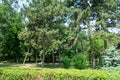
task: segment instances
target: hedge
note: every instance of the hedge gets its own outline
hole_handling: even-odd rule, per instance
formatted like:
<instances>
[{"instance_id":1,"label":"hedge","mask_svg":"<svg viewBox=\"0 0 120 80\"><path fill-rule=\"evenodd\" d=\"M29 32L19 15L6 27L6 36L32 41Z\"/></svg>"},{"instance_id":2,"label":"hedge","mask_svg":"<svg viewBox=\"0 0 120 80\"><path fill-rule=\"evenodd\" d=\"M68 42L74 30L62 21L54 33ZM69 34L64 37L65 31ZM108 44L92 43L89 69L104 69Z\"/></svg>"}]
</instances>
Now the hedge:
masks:
<instances>
[{"instance_id":1,"label":"hedge","mask_svg":"<svg viewBox=\"0 0 120 80\"><path fill-rule=\"evenodd\" d=\"M0 68L0 80L120 80L120 71L104 70L84 70L68 69L31 69L15 68Z\"/></svg>"}]
</instances>

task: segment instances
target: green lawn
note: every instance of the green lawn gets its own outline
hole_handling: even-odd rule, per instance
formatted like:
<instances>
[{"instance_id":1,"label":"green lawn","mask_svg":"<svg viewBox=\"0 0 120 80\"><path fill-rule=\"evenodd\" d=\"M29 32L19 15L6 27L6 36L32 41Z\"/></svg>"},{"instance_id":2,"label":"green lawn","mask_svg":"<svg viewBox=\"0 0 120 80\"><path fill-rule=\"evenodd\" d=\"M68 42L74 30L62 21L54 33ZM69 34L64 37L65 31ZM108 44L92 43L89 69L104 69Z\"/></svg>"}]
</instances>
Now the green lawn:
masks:
<instances>
[{"instance_id":1,"label":"green lawn","mask_svg":"<svg viewBox=\"0 0 120 80\"><path fill-rule=\"evenodd\" d=\"M35 63L25 63L25 65L24 65L21 63L17 63L4 61L0 63L0 68L3 67L8 67L15 68L13 67L18 68L41 68L41 63L38 63L37 67ZM56 63L54 65L51 63L46 63L45 66L45 68L63 68L61 64L61 66L58 65L60 64Z\"/></svg>"}]
</instances>

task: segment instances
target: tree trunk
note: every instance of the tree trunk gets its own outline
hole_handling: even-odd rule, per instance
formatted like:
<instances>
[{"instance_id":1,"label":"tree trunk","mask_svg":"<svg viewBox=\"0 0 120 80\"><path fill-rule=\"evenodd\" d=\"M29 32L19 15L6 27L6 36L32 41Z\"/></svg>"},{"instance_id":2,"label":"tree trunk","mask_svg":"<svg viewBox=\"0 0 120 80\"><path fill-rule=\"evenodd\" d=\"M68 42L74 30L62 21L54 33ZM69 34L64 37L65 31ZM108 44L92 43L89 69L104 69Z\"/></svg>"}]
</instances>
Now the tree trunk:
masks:
<instances>
[{"instance_id":1,"label":"tree trunk","mask_svg":"<svg viewBox=\"0 0 120 80\"><path fill-rule=\"evenodd\" d=\"M104 40L104 49L107 49L107 40Z\"/></svg>"},{"instance_id":2,"label":"tree trunk","mask_svg":"<svg viewBox=\"0 0 120 80\"><path fill-rule=\"evenodd\" d=\"M31 62L31 57L29 55L29 62Z\"/></svg>"},{"instance_id":3,"label":"tree trunk","mask_svg":"<svg viewBox=\"0 0 120 80\"><path fill-rule=\"evenodd\" d=\"M52 53L52 59L53 65L55 65L55 61L54 50Z\"/></svg>"},{"instance_id":4,"label":"tree trunk","mask_svg":"<svg viewBox=\"0 0 120 80\"><path fill-rule=\"evenodd\" d=\"M78 54L78 46L76 42L76 54ZM78 42L78 33L76 31L76 39Z\"/></svg>"},{"instance_id":5,"label":"tree trunk","mask_svg":"<svg viewBox=\"0 0 120 80\"><path fill-rule=\"evenodd\" d=\"M34 47L33 49L34 54L33 52L34 56L35 54L35 58L36 68L38 64L38 58L37 51Z\"/></svg>"},{"instance_id":6,"label":"tree trunk","mask_svg":"<svg viewBox=\"0 0 120 80\"><path fill-rule=\"evenodd\" d=\"M95 69L96 67L95 59L95 55L93 51L92 40L91 36L89 36L90 43L90 47L92 58L92 68Z\"/></svg>"},{"instance_id":7,"label":"tree trunk","mask_svg":"<svg viewBox=\"0 0 120 80\"><path fill-rule=\"evenodd\" d=\"M92 68L95 69L96 68L95 57L95 53L93 52L93 48L92 41L93 43L92 38L92 34L91 29L89 23L87 23L88 28L88 32L90 44L90 49L92 57Z\"/></svg>"},{"instance_id":8,"label":"tree trunk","mask_svg":"<svg viewBox=\"0 0 120 80\"><path fill-rule=\"evenodd\" d=\"M105 56L107 53L106 51L107 47L107 40L104 40L104 48Z\"/></svg>"},{"instance_id":9,"label":"tree trunk","mask_svg":"<svg viewBox=\"0 0 120 80\"><path fill-rule=\"evenodd\" d=\"M84 54L84 50L83 46L82 39L80 41L81 45L81 49L83 55Z\"/></svg>"},{"instance_id":10,"label":"tree trunk","mask_svg":"<svg viewBox=\"0 0 120 80\"><path fill-rule=\"evenodd\" d=\"M23 63L24 66L29 52L30 50L30 48L28 48L28 50L25 56Z\"/></svg>"},{"instance_id":11,"label":"tree trunk","mask_svg":"<svg viewBox=\"0 0 120 80\"><path fill-rule=\"evenodd\" d=\"M96 67L96 63L94 55L92 55L92 68L95 69Z\"/></svg>"},{"instance_id":12,"label":"tree trunk","mask_svg":"<svg viewBox=\"0 0 120 80\"><path fill-rule=\"evenodd\" d=\"M35 58L36 68L38 64L38 57L36 52L35 51L36 55L36 60Z\"/></svg>"},{"instance_id":13,"label":"tree trunk","mask_svg":"<svg viewBox=\"0 0 120 80\"><path fill-rule=\"evenodd\" d=\"M60 57L61 57L60 52L60 50L58 50L58 54L59 54L58 60L59 66L61 66L61 62Z\"/></svg>"},{"instance_id":14,"label":"tree trunk","mask_svg":"<svg viewBox=\"0 0 120 80\"><path fill-rule=\"evenodd\" d=\"M16 57L16 63L19 63L19 60L17 56Z\"/></svg>"},{"instance_id":15,"label":"tree trunk","mask_svg":"<svg viewBox=\"0 0 120 80\"><path fill-rule=\"evenodd\" d=\"M44 64L45 58L45 54L43 52L42 57L42 68L44 68Z\"/></svg>"}]
</instances>

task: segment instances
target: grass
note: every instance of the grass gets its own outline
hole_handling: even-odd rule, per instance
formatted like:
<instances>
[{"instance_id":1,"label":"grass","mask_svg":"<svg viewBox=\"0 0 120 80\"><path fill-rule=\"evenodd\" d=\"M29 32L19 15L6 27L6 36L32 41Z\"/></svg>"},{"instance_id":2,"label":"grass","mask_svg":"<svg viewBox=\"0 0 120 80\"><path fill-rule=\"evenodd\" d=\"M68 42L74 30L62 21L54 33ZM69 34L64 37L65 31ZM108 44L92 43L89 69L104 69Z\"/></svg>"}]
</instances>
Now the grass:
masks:
<instances>
[{"instance_id":1,"label":"grass","mask_svg":"<svg viewBox=\"0 0 120 80\"><path fill-rule=\"evenodd\" d=\"M25 65L21 64L23 63L18 63L12 62L4 61L0 63L0 68L4 67L5 68L9 67L13 68L11 67L16 68L41 68L41 63L39 63L38 62L37 67L35 63L25 63ZM45 66L45 68L52 68L50 69L55 68L63 68L61 65L60 67L58 63L56 63L54 65L51 63L46 63Z\"/></svg>"}]
</instances>

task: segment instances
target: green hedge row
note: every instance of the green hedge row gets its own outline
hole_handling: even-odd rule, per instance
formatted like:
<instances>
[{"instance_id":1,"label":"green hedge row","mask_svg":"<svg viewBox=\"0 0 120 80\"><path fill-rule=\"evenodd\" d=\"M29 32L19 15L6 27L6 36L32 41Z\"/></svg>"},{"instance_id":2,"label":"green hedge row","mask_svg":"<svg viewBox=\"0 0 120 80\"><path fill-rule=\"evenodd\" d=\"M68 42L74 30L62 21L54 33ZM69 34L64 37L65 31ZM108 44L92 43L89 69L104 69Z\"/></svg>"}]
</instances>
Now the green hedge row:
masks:
<instances>
[{"instance_id":1,"label":"green hedge row","mask_svg":"<svg viewBox=\"0 0 120 80\"><path fill-rule=\"evenodd\" d=\"M83 70L67 69L30 69L14 68L0 68L0 80L120 80L120 71L114 71L106 70L108 71L102 70Z\"/></svg>"}]
</instances>

